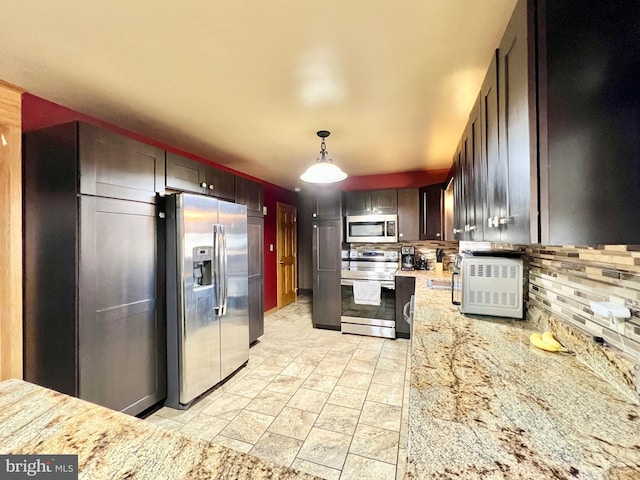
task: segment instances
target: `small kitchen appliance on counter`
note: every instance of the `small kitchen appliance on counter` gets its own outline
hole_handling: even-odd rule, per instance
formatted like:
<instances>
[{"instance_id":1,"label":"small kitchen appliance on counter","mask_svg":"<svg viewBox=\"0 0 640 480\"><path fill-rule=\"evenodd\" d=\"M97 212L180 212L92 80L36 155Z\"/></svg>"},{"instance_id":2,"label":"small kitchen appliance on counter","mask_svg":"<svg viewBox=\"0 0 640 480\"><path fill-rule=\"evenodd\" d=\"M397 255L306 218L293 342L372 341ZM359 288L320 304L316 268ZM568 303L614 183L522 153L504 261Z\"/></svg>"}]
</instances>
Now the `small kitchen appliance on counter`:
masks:
<instances>
[{"instance_id":1,"label":"small kitchen appliance on counter","mask_svg":"<svg viewBox=\"0 0 640 480\"><path fill-rule=\"evenodd\" d=\"M489 315L502 317L523 318L523 264L520 252L505 250L490 250L488 251L463 251L456 256L452 278L452 303L458 306L461 313Z\"/></svg>"},{"instance_id":2,"label":"small kitchen appliance on counter","mask_svg":"<svg viewBox=\"0 0 640 480\"><path fill-rule=\"evenodd\" d=\"M423 254L418 254L420 255L416 255L416 269L419 270L427 270L427 268L428 264L426 256Z\"/></svg>"},{"instance_id":3,"label":"small kitchen appliance on counter","mask_svg":"<svg viewBox=\"0 0 640 480\"><path fill-rule=\"evenodd\" d=\"M411 246L402 246L401 249L401 270L406 271L414 271L416 262L415 251L415 247Z\"/></svg>"}]
</instances>

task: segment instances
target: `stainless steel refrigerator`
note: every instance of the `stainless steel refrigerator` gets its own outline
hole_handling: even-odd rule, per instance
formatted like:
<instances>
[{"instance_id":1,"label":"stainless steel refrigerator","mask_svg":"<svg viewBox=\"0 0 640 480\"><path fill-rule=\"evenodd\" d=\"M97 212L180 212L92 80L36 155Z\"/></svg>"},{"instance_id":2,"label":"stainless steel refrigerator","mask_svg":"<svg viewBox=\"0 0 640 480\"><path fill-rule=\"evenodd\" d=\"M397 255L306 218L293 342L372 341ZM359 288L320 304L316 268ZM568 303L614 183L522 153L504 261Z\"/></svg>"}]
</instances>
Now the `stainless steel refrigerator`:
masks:
<instances>
[{"instance_id":1,"label":"stainless steel refrigerator","mask_svg":"<svg viewBox=\"0 0 640 480\"><path fill-rule=\"evenodd\" d=\"M231 203L200 195L181 193L166 196L167 280L167 405L176 408L187 409L194 400L245 364L249 357L247 218L245 206Z\"/></svg>"}]
</instances>

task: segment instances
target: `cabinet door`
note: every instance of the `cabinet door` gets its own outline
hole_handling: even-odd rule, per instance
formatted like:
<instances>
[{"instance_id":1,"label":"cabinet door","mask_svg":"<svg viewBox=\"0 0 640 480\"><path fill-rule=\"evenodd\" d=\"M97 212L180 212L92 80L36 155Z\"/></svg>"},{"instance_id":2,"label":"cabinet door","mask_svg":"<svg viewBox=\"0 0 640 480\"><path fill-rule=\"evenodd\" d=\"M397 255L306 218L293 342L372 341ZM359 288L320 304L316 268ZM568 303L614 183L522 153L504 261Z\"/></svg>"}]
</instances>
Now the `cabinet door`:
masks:
<instances>
[{"instance_id":1,"label":"cabinet door","mask_svg":"<svg viewBox=\"0 0 640 480\"><path fill-rule=\"evenodd\" d=\"M156 307L164 298L157 288L157 252L155 206L143 203L87 196L81 196L80 203L81 215L78 302L79 398L130 414L137 414L164 398L166 394L166 326Z\"/></svg>"},{"instance_id":2,"label":"cabinet door","mask_svg":"<svg viewBox=\"0 0 640 480\"><path fill-rule=\"evenodd\" d=\"M481 88L481 161L485 172L486 186L486 203L482 220L477 222L483 224L483 236L485 241L500 242L500 233L498 219L506 216L506 166L499 154L498 119L498 103L497 50L496 50Z\"/></svg>"},{"instance_id":3,"label":"cabinet door","mask_svg":"<svg viewBox=\"0 0 640 480\"><path fill-rule=\"evenodd\" d=\"M420 218L420 198L418 189L413 188L411 189L401 189L397 190L398 209L398 241L411 241L420 239L420 232L418 218Z\"/></svg>"},{"instance_id":4,"label":"cabinet door","mask_svg":"<svg viewBox=\"0 0 640 480\"><path fill-rule=\"evenodd\" d=\"M442 183L421 188L420 193L420 240L443 240L443 226L444 192Z\"/></svg>"},{"instance_id":5,"label":"cabinet door","mask_svg":"<svg viewBox=\"0 0 640 480\"><path fill-rule=\"evenodd\" d=\"M249 294L249 340L251 344L258 339L264 332L263 275L264 256L263 252L264 246L263 242L264 234L264 221L263 217L248 217L247 221L248 241L248 272Z\"/></svg>"},{"instance_id":6,"label":"cabinet door","mask_svg":"<svg viewBox=\"0 0 640 480\"><path fill-rule=\"evenodd\" d=\"M411 330L411 326L404 320L403 311L404 307L410 300L415 291L415 277L395 277L396 287L395 317L396 329L396 338L410 338Z\"/></svg>"},{"instance_id":7,"label":"cabinet door","mask_svg":"<svg viewBox=\"0 0 640 480\"><path fill-rule=\"evenodd\" d=\"M372 200L371 191L351 191L346 193L346 215L367 215L372 213Z\"/></svg>"},{"instance_id":8,"label":"cabinet door","mask_svg":"<svg viewBox=\"0 0 640 480\"><path fill-rule=\"evenodd\" d=\"M152 203L156 202L156 193L163 193L165 170L164 151L160 149L85 123L79 123L79 156L80 178L80 193L104 197L117 198Z\"/></svg>"},{"instance_id":9,"label":"cabinet door","mask_svg":"<svg viewBox=\"0 0 640 480\"><path fill-rule=\"evenodd\" d=\"M171 152L166 152L166 188L184 192L190 192L203 194L207 193L207 167L204 163L189 159Z\"/></svg>"},{"instance_id":10,"label":"cabinet door","mask_svg":"<svg viewBox=\"0 0 640 480\"><path fill-rule=\"evenodd\" d=\"M263 193L264 189L262 184L250 180L239 176L235 176L235 203L241 204L247 206L247 212L248 216L253 216L262 217L263 215L262 209L263 205Z\"/></svg>"},{"instance_id":11,"label":"cabinet door","mask_svg":"<svg viewBox=\"0 0 640 480\"><path fill-rule=\"evenodd\" d=\"M235 201L235 177L232 173L213 167L208 167L206 171L207 183L207 194L214 197L230 201Z\"/></svg>"},{"instance_id":12,"label":"cabinet door","mask_svg":"<svg viewBox=\"0 0 640 480\"><path fill-rule=\"evenodd\" d=\"M396 214L398 210L397 207L397 189L388 189L386 190L375 190L371 191L371 213L376 214Z\"/></svg>"},{"instance_id":13,"label":"cabinet door","mask_svg":"<svg viewBox=\"0 0 640 480\"><path fill-rule=\"evenodd\" d=\"M499 111L500 155L506 163L506 215L499 219L501 230L501 241L511 243L528 243L532 241L530 220L531 196L532 189L531 182L531 169L535 163L531 161L531 142L536 143L535 121L530 122L530 115L536 115L532 110L535 100L530 99L530 94L535 96L535 84L529 85L529 81L536 82L532 71L529 76L529 62L533 55L533 49L529 49L528 24L528 2L520 0L517 4L499 47ZM537 238L537 226L534 233Z\"/></svg>"},{"instance_id":14,"label":"cabinet door","mask_svg":"<svg viewBox=\"0 0 640 480\"><path fill-rule=\"evenodd\" d=\"M470 169L470 178L471 184L469 188L470 196L467 203L468 217L468 239L474 241L479 241L483 240L483 226L484 208L486 192L486 179L484 170L481 159L481 123L480 96L478 96L470 115L468 126L467 163Z\"/></svg>"},{"instance_id":15,"label":"cabinet door","mask_svg":"<svg viewBox=\"0 0 640 480\"><path fill-rule=\"evenodd\" d=\"M338 190L327 190L325 191L317 191L315 197L315 210L313 213L313 218L322 219L342 219L342 192Z\"/></svg>"},{"instance_id":16,"label":"cabinet door","mask_svg":"<svg viewBox=\"0 0 640 480\"><path fill-rule=\"evenodd\" d=\"M313 228L312 248L313 252L313 309L312 316L314 327L340 330L341 320L341 288L340 284L342 224L342 220L328 220L326 221L314 221Z\"/></svg>"},{"instance_id":17,"label":"cabinet door","mask_svg":"<svg viewBox=\"0 0 640 480\"><path fill-rule=\"evenodd\" d=\"M455 155L453 164L454 168L454 217L453 240L463 240L464 226L466 222L466 214L464 200L462 161L462 154L460 144L459 144Z\"/></svg>"}]
</instances>

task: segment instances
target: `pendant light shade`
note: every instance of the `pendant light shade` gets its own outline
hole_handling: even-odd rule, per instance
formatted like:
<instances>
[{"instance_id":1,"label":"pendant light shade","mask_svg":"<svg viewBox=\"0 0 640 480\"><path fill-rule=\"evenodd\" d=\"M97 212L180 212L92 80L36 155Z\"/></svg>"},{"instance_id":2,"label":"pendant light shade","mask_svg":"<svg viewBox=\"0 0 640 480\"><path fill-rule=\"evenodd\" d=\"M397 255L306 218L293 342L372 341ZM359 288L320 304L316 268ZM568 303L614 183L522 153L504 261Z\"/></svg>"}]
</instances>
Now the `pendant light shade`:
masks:
<instances>
[{"instance_id":1,"label":"pendant light shade","mask_svg":"<svg viewBox=\"0 0 640 480\"><path fill-rule=\"evenodd\" d=\"M321 144L321 157L317 159L315 164L311 165L300 177L301 180L310 183L334 183L346 179L348 175L342 171L339 167L335 165L331 159L327 159L327 153L325 141L324 139L330 135L330 131L322 130L317 132L317 135L322 139Z\"/></svg>"}]
</instances>

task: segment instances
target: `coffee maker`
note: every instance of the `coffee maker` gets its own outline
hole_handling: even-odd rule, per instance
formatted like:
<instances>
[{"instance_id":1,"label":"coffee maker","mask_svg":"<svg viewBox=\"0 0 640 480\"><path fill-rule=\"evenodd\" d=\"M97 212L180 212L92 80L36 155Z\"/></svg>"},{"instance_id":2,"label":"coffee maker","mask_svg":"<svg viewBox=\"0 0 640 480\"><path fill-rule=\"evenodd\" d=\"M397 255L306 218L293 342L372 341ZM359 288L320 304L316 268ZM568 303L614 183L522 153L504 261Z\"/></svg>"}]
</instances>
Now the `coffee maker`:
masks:
<instances>
[{"instance_id":1,"label":"coffee maker","mask_svg":"<svg viewBox=\"0 0 640 480\"><path fill-rule=\"evenodd\" d=\"M415 252L415 247L411 246L402 246L401 249L401 270L414 270L416 261Z\"/></svg>"}]
</instances>

